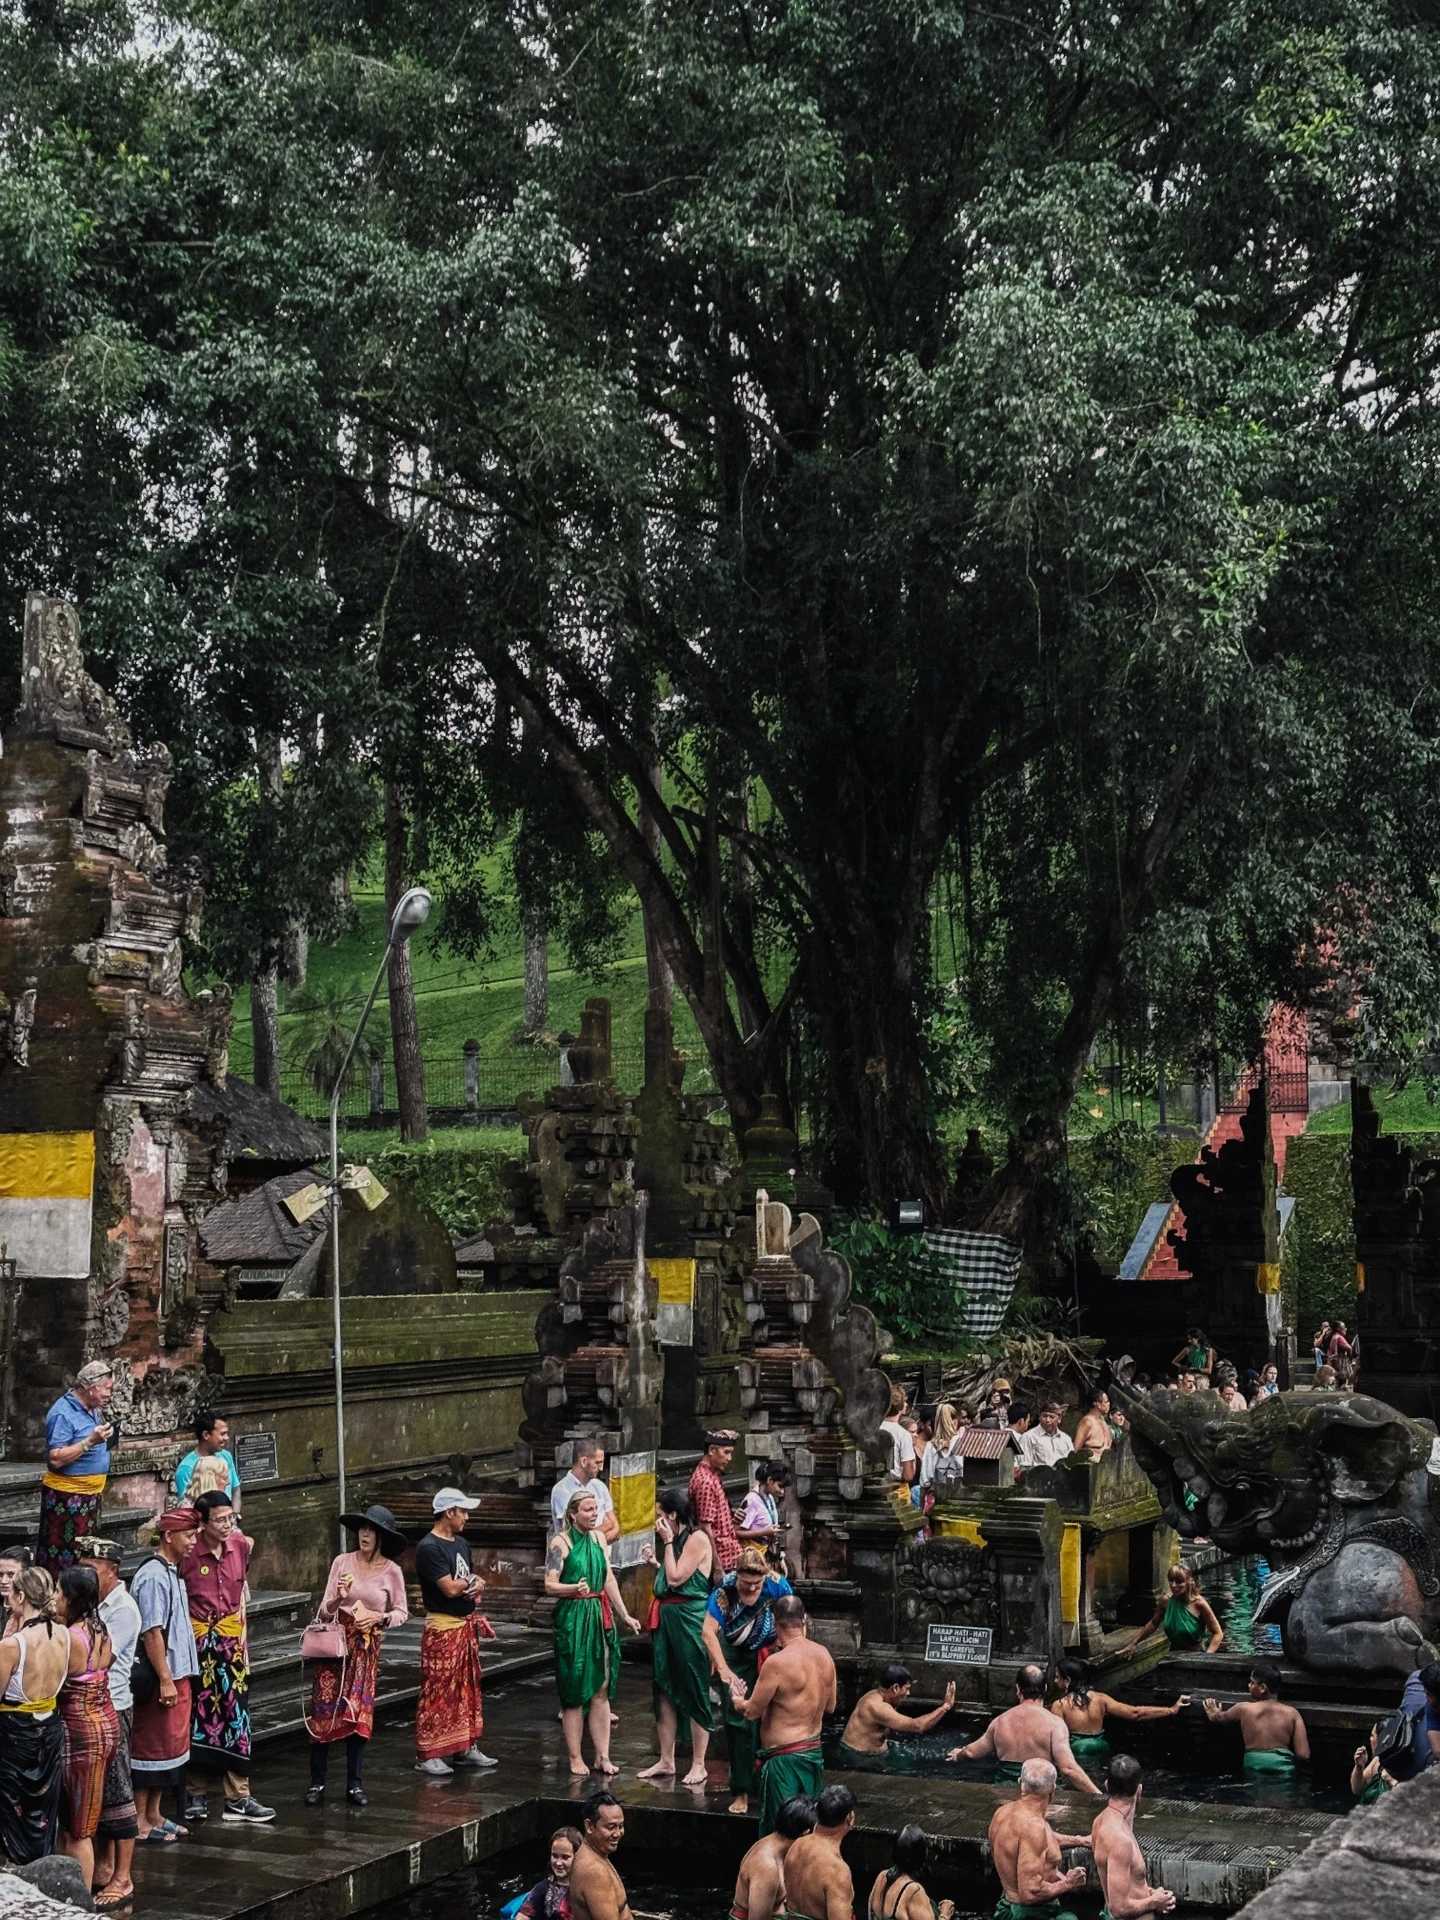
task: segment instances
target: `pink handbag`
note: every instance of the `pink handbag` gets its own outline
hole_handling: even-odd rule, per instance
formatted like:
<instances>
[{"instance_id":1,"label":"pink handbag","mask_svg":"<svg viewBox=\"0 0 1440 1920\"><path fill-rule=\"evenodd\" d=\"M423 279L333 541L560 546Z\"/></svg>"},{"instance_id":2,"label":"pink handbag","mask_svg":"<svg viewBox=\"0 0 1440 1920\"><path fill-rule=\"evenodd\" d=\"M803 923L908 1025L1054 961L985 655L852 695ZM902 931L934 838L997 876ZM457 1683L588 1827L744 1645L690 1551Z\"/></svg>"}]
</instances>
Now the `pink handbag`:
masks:
<instances>
[{"instance_id":1,"label":"pink handbag","mask_svg":"<svg viewBox=\"0 0 1440 1920\"><path fill-rule=\"evenodd\" d=\"M343 1661L346 1655L346 1639L344 1630L338 1620L327 1622L317 1618L303 1629L300 1645L300 1656L303 1661L328 1660Z\"/></svg>"}]
</instances>

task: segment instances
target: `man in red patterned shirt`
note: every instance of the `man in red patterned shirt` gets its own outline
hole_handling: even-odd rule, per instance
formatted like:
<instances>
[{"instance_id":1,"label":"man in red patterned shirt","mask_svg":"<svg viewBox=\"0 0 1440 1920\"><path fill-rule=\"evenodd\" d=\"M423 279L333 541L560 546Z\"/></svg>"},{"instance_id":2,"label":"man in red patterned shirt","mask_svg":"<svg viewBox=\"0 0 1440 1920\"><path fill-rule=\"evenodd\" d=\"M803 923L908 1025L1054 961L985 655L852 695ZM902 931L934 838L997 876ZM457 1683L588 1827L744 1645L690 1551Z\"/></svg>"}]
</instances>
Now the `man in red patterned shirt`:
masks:
<instances>
[{"instance_id":1,"label":"man in red patterned shirt","mask_svg":"<svg viewBox=\"0 0 1440 1920\"><path fill-rule=\"evenodd\" d=\"M741 1550L733 1515L722 1480L732 1463L738 1436L731 1430L718 1430L706 1433L704 1454L693 1471L689 1484L689 1493L697 1526L710 1537L714 1551L717 1577L735 1569Z\"/></svg>"}]
</instances>

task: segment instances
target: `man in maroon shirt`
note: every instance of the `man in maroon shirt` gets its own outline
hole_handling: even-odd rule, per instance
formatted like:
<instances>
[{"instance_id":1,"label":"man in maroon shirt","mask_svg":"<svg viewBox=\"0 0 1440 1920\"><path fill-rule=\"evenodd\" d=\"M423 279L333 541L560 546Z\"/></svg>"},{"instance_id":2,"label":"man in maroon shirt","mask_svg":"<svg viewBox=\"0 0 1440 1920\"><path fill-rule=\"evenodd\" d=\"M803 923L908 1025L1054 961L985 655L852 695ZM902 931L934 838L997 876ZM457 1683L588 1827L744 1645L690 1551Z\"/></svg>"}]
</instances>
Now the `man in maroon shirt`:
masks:
<instances>
[{"instance_id":1,"label":"man in maroon shirt","mask_svg":"<svg viewBox=\"0 0 1440 1920\"><path fill-rule=\"evenodd\" d=\"M275 1809L262 1805L250 1792L251 1727L248 1706L249 1673L245 1613L246 1581L254 1541L241 1533L229 1493L217 1490L203 1494L194 1504L202 1529L179 1568L187 1594L201 1670L193 1688L192 1763L186 1778L186 1820L207 1819L209 1778L193 1764L197 1753L217 1758L224 1767L224 1821L259 1825L275 1819Z\"/></svg>"},{"instance_id":2,"label":"man in maroon shirt","mask_svg":"<svg viewBox=\"0 0 1440 1920\"><path fill-rule=\"evenodd\" d=\"M689 1493L697 1526L709 1536L713 1546L717 1576L733 1571L738 1561L741 1549L732 1511L722 1480L732 1463L738 1436L731 1430L718 1430L706 1433L706 1451L693 1471L689 1484Z\"/></svg>"}]
</instances>

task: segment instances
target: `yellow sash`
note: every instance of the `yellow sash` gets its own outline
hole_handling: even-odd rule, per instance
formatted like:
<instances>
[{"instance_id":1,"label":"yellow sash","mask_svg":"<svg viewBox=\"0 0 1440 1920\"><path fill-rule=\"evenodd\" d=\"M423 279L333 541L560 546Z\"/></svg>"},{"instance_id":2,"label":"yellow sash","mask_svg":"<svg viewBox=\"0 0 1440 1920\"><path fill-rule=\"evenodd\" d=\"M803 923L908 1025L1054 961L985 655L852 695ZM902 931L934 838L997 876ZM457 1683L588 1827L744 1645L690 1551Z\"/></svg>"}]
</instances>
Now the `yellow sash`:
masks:
<instances>
[{"instance_id":1,"label":"yellow sash","mask_svg":"<svg viewBox=\"0 0 1440 1920\"><path fill-rule=\"evenodd\" d=\"M191 1616L192 1629L198 1638L213 1628L219 1631L223 1636L231 1638L243 1638L245 1631L245 1621L242 1608L212 1622L203 1621Z\"/></svg>"},{"instance_id":2,"label":"yellow sash","mask_svg":"<svg viewBox=\"0 0 1440 1920\"><path fill-rule=\"evenodd\" d=\"M106 1484L107 1474L96 1474L74 1475L48 1470L43 1474L41 1485L48 1489L66 1494L93 1495L102 1493Z\"/></svg>"},{"instance_id":3,"label":"yellow sash","mask_svg":"<svg viewBox=\"0 0 1440 1920\"><path fill-rule=\"evenodd\" d=\"M457 1616L444 1612L426 1611L425 1616L425 1629L443 1633L451 1632L467 1625L474 1616Z\"/></svg>"},{"instance_id":4,"label":"yellow sash","mask_svg":"<svg viewBox=\"0 0 1440 1920\"><path fill-rule=\"evenodd\" d=\"M54 1711L57 1705L57 1697L42 1700L17 1702L0 1702L0 1712L11 1713L43 1714Z\"/></svg>"}]
</instances>

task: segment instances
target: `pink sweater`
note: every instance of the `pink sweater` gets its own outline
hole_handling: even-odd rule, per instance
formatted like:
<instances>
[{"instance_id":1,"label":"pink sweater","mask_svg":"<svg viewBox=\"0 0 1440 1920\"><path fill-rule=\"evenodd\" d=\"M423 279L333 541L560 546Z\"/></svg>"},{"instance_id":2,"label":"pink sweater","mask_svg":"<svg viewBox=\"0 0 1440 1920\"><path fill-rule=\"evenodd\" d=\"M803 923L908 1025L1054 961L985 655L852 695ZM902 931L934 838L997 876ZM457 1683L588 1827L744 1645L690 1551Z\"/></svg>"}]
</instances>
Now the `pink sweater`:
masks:
<instances>
[{"instance_id":1,"label":"pink sweater","mask_svg":"<svg viewBox=\"0 0 1440 1920\"><path fill-rule=\"evenodd\" d=\"M336 1556L332 1563L319 1611L322 1618L330 1619L339 1611L343 1618L354 1603L358 1602L383 1615L380 1628L387 1629L403 1625L409 1617L404 1582L400 1568L388 1558L367 1566L356 1552L350 1551ZM347 1572L354 1581L341 1604L339 1581Z\"/></svg>"}]
</instances>

